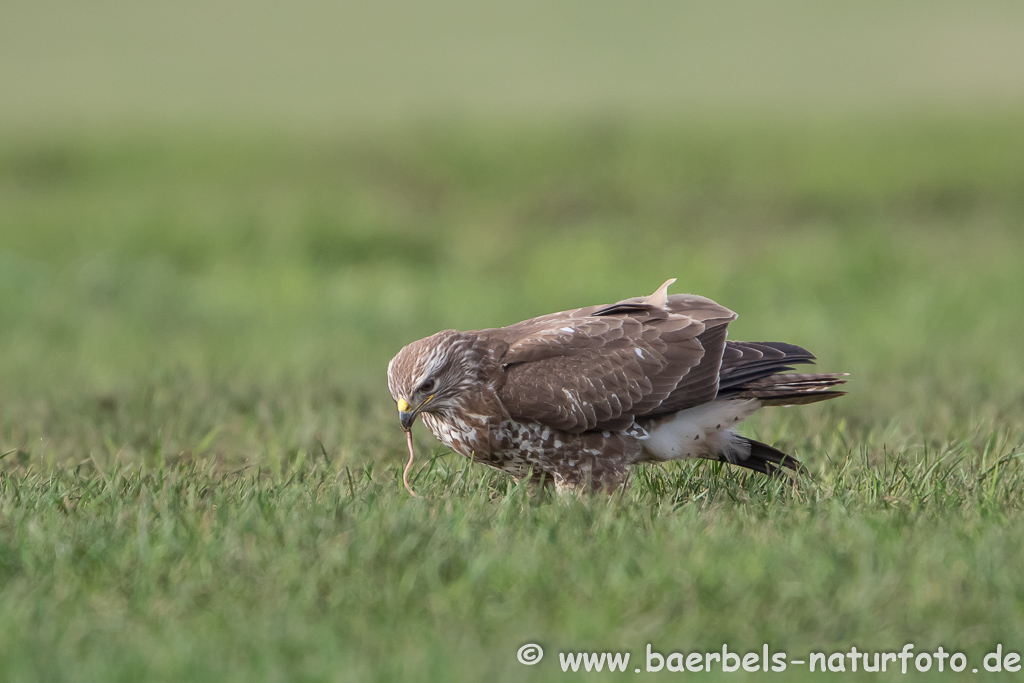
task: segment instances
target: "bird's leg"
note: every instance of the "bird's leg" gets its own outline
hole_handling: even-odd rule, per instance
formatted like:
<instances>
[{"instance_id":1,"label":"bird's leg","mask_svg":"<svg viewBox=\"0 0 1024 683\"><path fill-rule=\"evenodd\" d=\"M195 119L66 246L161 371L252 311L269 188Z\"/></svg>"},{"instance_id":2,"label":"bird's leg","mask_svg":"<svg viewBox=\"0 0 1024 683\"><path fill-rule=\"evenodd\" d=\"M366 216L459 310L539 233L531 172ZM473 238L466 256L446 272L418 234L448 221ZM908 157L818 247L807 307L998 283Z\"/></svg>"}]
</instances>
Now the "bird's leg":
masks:
<instances>
[{"instance_id":1,"label":"bird's leg","mask_svg":"<svg viewBox=\"0 0 1024 683\"><path fill-rule=\"evenodd\" d=\"M555 479L551 473L531 468L526 474L516 475L512 475L517 485L525 483L530 496L538 501L545 500L555 487Z\"/></svg>"},{"instance_id":2,"label":"bird's leg","mask_svg":"<svg viewBox=\"0 0 1024 683\"><path fill-rule=\"evenodd\" d=\"M585 461L580 463L574 468L554 473L556 490L560 493L569 493L580 494L599 491L610 495L623 486L626 479L627 469L619 464L595 459L589 462Z\"/></svg>"},{"instance_id":3,"label":"bird's leg","mask_svg":"<svg viewBox=\"0 0 1024 683\"><path fill-rule=\"evenodd\" d=\"M584 488L578 480L571 475L567 477L559 473L555 473L554 478L554 483L557 494L562 495L578 495Z\"/></svg>"}]
</instances>

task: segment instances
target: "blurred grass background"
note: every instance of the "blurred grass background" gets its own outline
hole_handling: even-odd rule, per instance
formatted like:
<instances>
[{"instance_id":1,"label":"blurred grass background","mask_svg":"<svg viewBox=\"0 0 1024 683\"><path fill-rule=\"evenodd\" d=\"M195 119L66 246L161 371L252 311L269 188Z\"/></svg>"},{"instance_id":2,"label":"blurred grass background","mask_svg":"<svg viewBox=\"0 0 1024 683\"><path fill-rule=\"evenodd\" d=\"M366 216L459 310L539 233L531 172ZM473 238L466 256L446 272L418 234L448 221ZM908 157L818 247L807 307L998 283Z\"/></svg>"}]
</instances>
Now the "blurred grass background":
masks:
<instances>
[{"instance_id":1,"label":"blurred grass background","mask_svg":"<svg viewBox=\"0 0 1024 683\"><path fill-rule=\"evenodd\" d=\"M925 439L942 440L955 420L1018 414L1022 365L1015 341L1024 331L1018 305L1024 289L1020 266L1024 209L1024 135L1014 119L971 124L885 125L800 130L633 127L606 123L574 128L421 130L353 140L266 142L232 139L65 140L41 146L9 143L0 154L3 310L0 330L4 443L34 452L45 462L86 459L95 448L133 460L152 456L157 443L170 454L193 450L197 442L231 463L256 460L286 448L310 449L316 437L335 448L354 430L360 444L367 409L390 416L392 406L382 379L387 360L406 342L440 329L500 326L540 313L637 295L676 275L679 289L708 295L740 312L733 338L789 340L813 348L827 369L852 371L855 391L842 401L842 415L863 425L894 420ZM288 425L286 443L249 440L255 423L272 419ZM333 412L346 400L358 400L355 423L342 428Z\"/></svg>"},{"instance_id":2,"label":"blurred grass background","mask_svg":"<svg viewBox=\"0 0 1024 683\"><path fill-rule=\"evenodd\" d=\"M781 3L523 3L507 8L465 3L130 3L9 2L0 11L0 477L0 668L7 679L474 679L530 680L558 674L551 661L528 670L513 661L516 647L533 638L549 649L678 649L760 646L763 639L798 651L861 644L897 650L908 639L977 651L1024 635L1018 566L1024 373L1019 341L1024 335L1024 13L1016 2ZM731 337L790 341L814 350L824 370L851 371L850 396L828 404L758 415L745 429L799 455L816 477L792 492L755 478L683 465L645 473L622 500L538 501L479 467L466 467L420 431L420 453L434 455L418 476L427 501L407 501L398 478L404 447L384 381L386 362L405 343L443 328L493 327L551 311L649 293L668 277L739 312Z\"/></svg>"},{"instance_id":3,"label":"blurred grass background","mask_svg":"<svg viewBox=\"0 0 1024 683\"><path fill-rule=\"evenodd\" d=\"M384 128L410 121L489 118L506 121L607 116L677 120L681 114L744 120L909 115L940 111L976 116L994 108L1014 110L1021 105L1022 15L1014 0L863 2L818 3L796 0L761 3L738 0L710 3L650 0L637 4L572 0L555 4L532 0L504 6L456 0L408 0L398 3L300 1L284 4L263 0L181 1L172 6L121 0L6 2L0 30L0 61L5 95L0 120L26 128L50 129L69 125L150 129L155 125L304 129L336 132L340 126L374 124Z\"/></svg>"}]
</instances>

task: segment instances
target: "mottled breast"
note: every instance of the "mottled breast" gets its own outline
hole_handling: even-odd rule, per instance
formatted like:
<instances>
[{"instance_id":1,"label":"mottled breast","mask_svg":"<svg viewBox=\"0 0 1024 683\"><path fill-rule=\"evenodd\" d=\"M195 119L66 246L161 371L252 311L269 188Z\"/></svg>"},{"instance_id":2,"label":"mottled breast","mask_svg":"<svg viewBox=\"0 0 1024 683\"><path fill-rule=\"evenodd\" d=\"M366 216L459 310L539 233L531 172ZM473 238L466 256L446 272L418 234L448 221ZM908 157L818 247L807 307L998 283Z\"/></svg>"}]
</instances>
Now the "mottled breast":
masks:
<instances>
[{"instance_id":1,"label":"mottled breast","mask_svg":"<svg viewBox=\"0 0 1024 683\"><path fill-rule=\"evenodd\" d=\"M433 434L446 446L456 452L467 457L478 457L485 458L489 450L488 445L488 429L486 425L471 423L458 417L443 417L430 413L422 413L423 422Z\"/></svg>"}]
</instances>

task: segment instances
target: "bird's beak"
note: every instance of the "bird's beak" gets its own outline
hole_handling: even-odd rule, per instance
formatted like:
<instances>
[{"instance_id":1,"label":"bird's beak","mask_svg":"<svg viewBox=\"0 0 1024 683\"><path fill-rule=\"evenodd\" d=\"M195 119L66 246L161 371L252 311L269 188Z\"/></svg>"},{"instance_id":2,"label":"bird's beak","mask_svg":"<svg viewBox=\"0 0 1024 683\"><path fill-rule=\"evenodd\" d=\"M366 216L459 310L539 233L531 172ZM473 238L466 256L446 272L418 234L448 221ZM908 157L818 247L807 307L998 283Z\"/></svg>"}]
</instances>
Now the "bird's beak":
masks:
<instances>
[{"instance_id":1,"label":"bird's beak","mask_svg":"<svg viewBox=\"0 0 1024 683\"><path fill-rule=\"evenodd\" d=\"M407 401L403 399L398 399L397 404L400 422L405 431L410 431L418 413L417 411L413 409Z\"/></svg>"}]
</instances>

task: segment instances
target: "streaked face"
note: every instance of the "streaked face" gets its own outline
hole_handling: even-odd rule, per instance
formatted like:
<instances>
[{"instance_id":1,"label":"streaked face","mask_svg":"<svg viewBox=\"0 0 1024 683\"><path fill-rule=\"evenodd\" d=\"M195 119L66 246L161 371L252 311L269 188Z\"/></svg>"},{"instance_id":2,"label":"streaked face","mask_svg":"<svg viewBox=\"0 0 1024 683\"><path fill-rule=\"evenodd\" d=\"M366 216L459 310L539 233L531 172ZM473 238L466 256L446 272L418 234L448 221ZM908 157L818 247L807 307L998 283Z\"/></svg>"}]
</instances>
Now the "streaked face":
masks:
<instances>
[{"instance_id":1,"label":"streaked face","mask_svg":"<svg viewBox=\"0 0 1024 683\"><path fill-rule=\"evenodd\" d=\"M464 335L454 330L446 330L407 345L390 362L388 372L389 390L396 403L403 428L409 430L420 412L442 412L468 382L465 364L465 351L468 341Z\"/></svg>"}]
</instances>

